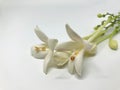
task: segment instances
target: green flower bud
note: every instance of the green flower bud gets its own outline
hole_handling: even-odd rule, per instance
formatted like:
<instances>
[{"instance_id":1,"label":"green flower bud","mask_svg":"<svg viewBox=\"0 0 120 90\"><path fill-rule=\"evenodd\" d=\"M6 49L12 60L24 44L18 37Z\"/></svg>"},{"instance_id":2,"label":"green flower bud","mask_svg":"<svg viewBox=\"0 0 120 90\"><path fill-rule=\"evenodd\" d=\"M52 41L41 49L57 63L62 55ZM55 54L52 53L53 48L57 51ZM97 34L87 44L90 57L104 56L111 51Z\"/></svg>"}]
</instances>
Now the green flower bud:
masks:
<instances>
[{"instance_id":1,"label":"green flower bud","mask_svg":"<svg viewBox=\"0 0 120 90\"><path fill-rule=\"evenodd\" d=\"M109 42L109 47L114 50L117 50L118 48L118 44L117 40L110 39Z\"/></svg>"},{"instance_id":2,"label":"green flower bud","mask_svg":"<svg viewBox=\"0 0 120 90\"><path fill-rule=\"evenodd\" d=\"M110 21L113 19L112 16L109 16L108 19Z\"/></svg>"},{"instance_id":3,"label":"green flower bud","mask_svg":"<svg viewBox=\"0 0 120 90\"><path fill-rule=\"evenodd\" d=\"M99 18L103 17L103 14L100 14L100 13L96 16Z\"/></svg>"},{"instance_id":4,"label":"green flower bud","mask_svg":"<svg viewBox=\"0 0 120 90\"><path fill-rule=\"evenodd\" d=\"M102 26L105 22L105 20L101 22L101 24Z\"/></svg>"},{"instance_id":5,"label":"green flower bud","mask_svg":"<svg viewBox=\"0 0 120 90\"><path fill-rule=\"evenodd\" d=\"M96 30L101 26L99 25L98 25L94 27L94 30Z\"/></svg>"}]
</instances>

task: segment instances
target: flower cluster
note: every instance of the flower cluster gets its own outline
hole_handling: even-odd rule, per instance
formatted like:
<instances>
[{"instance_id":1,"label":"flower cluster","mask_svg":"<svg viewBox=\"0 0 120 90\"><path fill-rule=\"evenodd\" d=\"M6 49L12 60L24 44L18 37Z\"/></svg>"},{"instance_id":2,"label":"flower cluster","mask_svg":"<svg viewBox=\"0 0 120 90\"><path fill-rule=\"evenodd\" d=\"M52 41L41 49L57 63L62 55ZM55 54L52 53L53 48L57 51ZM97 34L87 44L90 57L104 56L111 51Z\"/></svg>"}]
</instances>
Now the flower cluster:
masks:
<instances>
[{"instance_id":1,"label":"flower cluster","mask_svg":"<svg viewBox=\"0 0 120 90\"><path fill-rule=\"evenodd\" d=\"M118 44L116 40L113 40L113 36L117 34L120 30L120 14L116 15L107 13L105 14L98 14L98 18L107 17L107 20L102 21L101 25L97 25L94 29L96 30L91 34L87 36L83 37L82 37L75 32L68 24L65 25L66 29L66 31L68 35L71 40L66 42L60 43L59 44L57 39L52 39L50 38L40 30L38 26L35 28L35 32L38 37L43 43L39 45L35 45L31 48L31 52L32 56L38 59L44 59L44 63L43 68L44 73L47 74L48 70L49 69L51 65L55 65L61 67L67 64L68 70L71 74L76 73L80 76L81 76L82 71L82 67L83 61L85 56L92 56L96 54L97 46L98 44L107 39L109 39L109 47L114 50L115 50L118 48ZM113 28L111 32L110 30L111 26ZM110 33L107 32L109 31Z\"/></svg>"}]
</instances>

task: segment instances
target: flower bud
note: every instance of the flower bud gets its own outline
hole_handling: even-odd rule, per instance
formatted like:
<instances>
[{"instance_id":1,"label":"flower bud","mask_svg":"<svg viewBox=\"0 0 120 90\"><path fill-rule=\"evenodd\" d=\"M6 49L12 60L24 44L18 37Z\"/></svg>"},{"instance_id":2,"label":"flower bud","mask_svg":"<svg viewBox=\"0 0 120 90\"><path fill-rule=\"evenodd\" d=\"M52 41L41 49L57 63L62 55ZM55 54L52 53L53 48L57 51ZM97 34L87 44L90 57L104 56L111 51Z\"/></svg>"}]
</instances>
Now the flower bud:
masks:
<instances>
[{"instance_id":1,"label":"flower bud","mask_svg":"<svg viewBox=\"0 0 120 90\"><path fill-rule=\"evenodd\" d=\"M113 19L112 16L109 16L108 19L108 21L111 21Z\"/></svg>"},{"instance_id":2,"label":"flower bud","mask_svg":"<svg viewBox=\"0 0 120 90\"><path fill-rule=\"evenodd\" d=\"M99 13L97 16L99 18L103 17L103 15Z\"/></svg>"},{"instance_id":3,"label":"flower bud","mask_svg":"<svg viewBox=\"0 0 120 90\"><path fill-rule=\"evenodd\" d=\"M109 47L114 50L117 50L118 48L118 42L115 40L111 39L110 41L109 39Z\"/></svg>"},{"instance_id":4,"label":"flower bud","mask_svg":"<svg viewBox=\"0 0 120 90\"><path fill-rule=\"evenodd\" d=\"M99 25L98 25L94 27L94 30L96 30L101 26Z\"/></svg>"}]
</instances>

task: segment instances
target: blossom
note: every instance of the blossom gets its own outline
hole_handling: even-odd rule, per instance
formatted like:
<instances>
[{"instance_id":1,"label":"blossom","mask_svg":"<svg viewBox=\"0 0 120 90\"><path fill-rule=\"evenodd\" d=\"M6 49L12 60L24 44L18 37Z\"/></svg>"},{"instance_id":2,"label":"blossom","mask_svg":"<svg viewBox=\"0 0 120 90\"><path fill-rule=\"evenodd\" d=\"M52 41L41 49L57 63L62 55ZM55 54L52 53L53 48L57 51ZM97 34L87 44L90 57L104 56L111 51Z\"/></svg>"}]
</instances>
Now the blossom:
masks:
<instances>
[{"instance_id":1,"label":"blossom","mask_svg":"<svg viewBox=\"0 0 120 90\"><path fill-rule=\"evenodd\" d=\"M48 68L50 64L52 61L53 57L54 49L58 41L57 39L51 39L46 36L38 27L38 25L35 29L35 32L39 39L44 42L44 43L40 45L36 45L31 48L31 52L33 57L41 59L45 58L43 68L44 73L46 73L47 75Z\"/></svg>"},{"instance_id":2,"label":"blossom","mask_svg":"<svg viewBox=\"0 0 120 90\"><path fill-rule=\"evenodd\" d=\"M46 44L38 44L33 46L32 45L31 52L32 56L37 59L44 59L46 55L47 55L49 50L45 45Z\"/></svg>"},{"instance_id":3,"label":"blossom","mask_svg":"<svg viewBox=\"0 0 120 90\"><path fill-rule=\"evenodd\" d=\"M31 51L32 56L38 59L44 59L48 53L49 50L47 42L48 41L48 37L40 30L38 26L36 26L35 31L34 29L35 33L40 40L44 42L41 44L39 44L32 46Z\"/></svg>"},{"instance_id":4,"label":"blossom","mask_svg":"<svg viewBox=\"0 0 120 90\"><path fill-rule=\"evenodd\" d=\"M78 75L81 75L82 68L83 58L85 54L86 53L90 54L94 54L96 50L95 47L96 49L95 45L93 45L90 43L81 38L77 33L73 31L71 27L68 25L66 25L66 30L68 35L71 39L72 41L65 42L57 45L55 49L57 51L72 51L72 52L69 58L67 59L69 60L68 65L68 69L70 73L73 73L75 69L75 71L76 71Z\"/></svg>"}]
</instances>

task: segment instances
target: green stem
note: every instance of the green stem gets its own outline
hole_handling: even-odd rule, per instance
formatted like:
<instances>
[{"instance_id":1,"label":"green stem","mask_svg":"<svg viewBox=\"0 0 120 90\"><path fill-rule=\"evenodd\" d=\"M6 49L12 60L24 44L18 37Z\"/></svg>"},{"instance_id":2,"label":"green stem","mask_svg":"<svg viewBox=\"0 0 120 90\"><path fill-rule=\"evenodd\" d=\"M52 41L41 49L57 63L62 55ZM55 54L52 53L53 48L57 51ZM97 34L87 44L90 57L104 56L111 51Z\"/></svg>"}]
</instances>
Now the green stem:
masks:
<instances>
[{"instance_id":1,"label":"green stem","mask_svg":"<svg viewBox=\"0 0 120 90\"><path fill-rule=\"evenodd\" d=\"M82 38L86 40L87 40L96 33L94 31L93 33L84 37Z\"/></svg>"},{"instance_id":2,"label":"green stem","mask_svg":"<svg viewBox=\"0 0 120 90\"><path fill-rule=\"evenodd\" d=\"M103 41L109 38L111 34L104 36L100 38L95 42L96 44L97 45L101 43Z\"/></svg>"},{"instance_id":3,"label":"green stem","mask_svg":"<svg viewBox=\"0 0 120 90\"><path fill-rule=\"evenodd\" d=\"M97 31L94 31L93 33L84 37L82 38L86 40L87 40L94 35ZM100 33L96 38L96 39L101 36L107 32L107 30L104 30L100 32Z\"/></svg>"},{"instance_id":4,"label":"green stem","mask_svg":"<svg viewBox=\"0 0 120 90\"><path fill-rule=\"evenodd\" d=\"M109 38L112 39L112 37L116 35L120 30L118 32L118 29L114 29L112 33L108 35L106 35L96 40L98 41L94 42L98 45L99 44L103 41Z\"/></svg>"},{"instance_id":5,"label":"green stem","mask_svg":"<svg viewBox=\"0 0 120 90\"><path fill-rule=\"evenodd\" d=\"M101 32L102 30L103 32L103 28L109 23L110 23L112 19L108 18L108 20L101 26L100 26L94 35L88 39L88 42L91 42L96 39L96 38Z\"/></svg>"},{"instance_id":6,"label":"green stem","mask_svg":"<svg viewBox=\"0 0 120 90\"><path fill-rule=\"evenodd\" d=\"M120 30L119 31L120 26L119 28L115 28L113 32L111 33L110 40L114 37L113 36L117 34Z\"/></svg>"}]
</instances>

